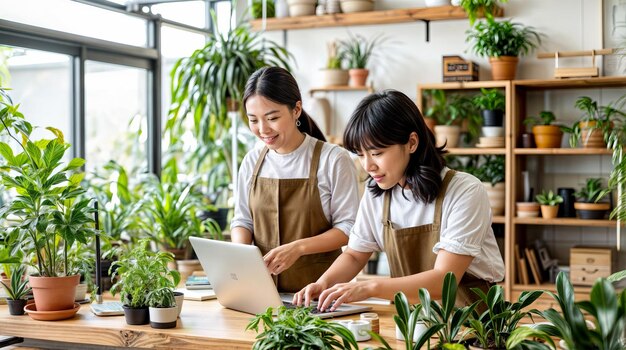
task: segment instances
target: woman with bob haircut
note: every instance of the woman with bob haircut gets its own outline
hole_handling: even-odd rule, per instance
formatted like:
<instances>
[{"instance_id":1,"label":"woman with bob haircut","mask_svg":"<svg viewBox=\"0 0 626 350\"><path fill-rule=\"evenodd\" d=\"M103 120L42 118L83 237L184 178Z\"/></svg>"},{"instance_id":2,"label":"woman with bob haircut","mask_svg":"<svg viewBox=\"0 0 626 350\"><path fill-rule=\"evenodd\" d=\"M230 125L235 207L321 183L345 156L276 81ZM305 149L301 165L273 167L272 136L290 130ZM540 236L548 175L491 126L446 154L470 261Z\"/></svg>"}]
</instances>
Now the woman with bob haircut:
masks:
<instances>
[{"instance_id":1,"label":"woman with bob haircut","mask_svg":"<svg viewBox=\"0 0 626 350\"><path fill-rule=\"evenodd\" d=\"M356 170L348 152L339 146L327 143L319 128L302 108L301 95L296 81L286 69L275 67L266 67L258 70L250 76L245 88L243 100L251 131L262 141L261 147L256 147L246 155L240 168L235 214L231 224L232 242L248 244L253 243L259 247L269 270L275 277L278 290L282 292L296 292L320 277L341 253L341 247L346 244L358 209L358 190L356 180Z\"/></svg>"},{"instance_id":2,"label":"woman with bob haircut","mask_svg":"<svg viewBox=\"0 0 626 350\"><path fill-rule=\"evenodd\" d=\"M491 226L491 213L487 194L480 181L471 175L446 168L443 147L436 147L434 135L427 127L419 110L410 98L395 89L369 95L362 100L351 117L344 133L344 145L349 151L357 154L363 167L369 174L368 189L361 200L355 224L352 229L347 249L319 279L294 295L294 303L309 305L314 298L319 298L318 310L334 309L343 303L363 300L372 297L393 300L395 293L402 290L412 302L419 302L418 290L425 287L434 299L440 299L445 274L452 270L460 284L456 302L469 303L478 298L468 288L476 287L486 290L494 283L504 279L504 265ZM391 277L358 282L350 282L366 264L372 252L384 251L388 257Z\"/></svg>"}]
</instances>

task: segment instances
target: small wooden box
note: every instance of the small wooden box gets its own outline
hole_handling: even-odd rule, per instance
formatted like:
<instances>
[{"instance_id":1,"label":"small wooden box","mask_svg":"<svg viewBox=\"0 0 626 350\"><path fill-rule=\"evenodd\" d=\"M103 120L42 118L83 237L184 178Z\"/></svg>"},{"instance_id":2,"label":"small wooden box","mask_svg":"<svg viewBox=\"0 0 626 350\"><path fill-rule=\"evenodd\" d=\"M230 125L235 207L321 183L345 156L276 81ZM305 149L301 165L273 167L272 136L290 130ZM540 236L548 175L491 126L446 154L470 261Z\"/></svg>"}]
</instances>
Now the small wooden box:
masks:
<instances>
[{"instance_id":1,"label":"small wooden box","mask_svg":"<svg viewBox=\"0 0 626 350\"><path fill-rule=\"evenodd\" d=\"M573 247L570 251L570 277L572 284L590 286L600 277L607 277L612 274L615 265L616 255L614 248L592 247Z\"/></svg>"},{"instance_id":2,"label":"small wooden box","mask_svg":"<svg viewBox=\"0 0 626 350\"><path fill-rule=\"evenodd\" d=\"M479 81L479 66L474 62L465 60L459 56L443 56L443 67L442 69L444 82L465 81Z\"/></svg>"}]
</instances>

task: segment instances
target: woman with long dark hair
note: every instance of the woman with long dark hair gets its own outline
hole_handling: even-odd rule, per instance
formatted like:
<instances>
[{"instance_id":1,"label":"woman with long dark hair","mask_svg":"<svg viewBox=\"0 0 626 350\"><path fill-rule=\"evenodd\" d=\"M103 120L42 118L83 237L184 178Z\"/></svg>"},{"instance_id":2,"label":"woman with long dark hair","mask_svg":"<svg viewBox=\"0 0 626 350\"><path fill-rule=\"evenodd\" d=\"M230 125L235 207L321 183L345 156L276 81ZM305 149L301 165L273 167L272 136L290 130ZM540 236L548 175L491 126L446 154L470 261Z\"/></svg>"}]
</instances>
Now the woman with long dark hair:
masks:
<instances>
[{"instance_id":1,"label":"woman with long dark hair","mask_svg":"<svg viewBox=\"0 0 626 350\"><path fill-rule=\"evenodd\" d=\"M347 151L338 146L326 143L323 134L302 108L302 98L296 81L287 70L276 67L265 67L252 74L246 85L243 101L249 121L250 130L263 142L263 147L256 147L246 155L241 166L238 187L238 196L235 207L235 214L231 224L232 241L247 244L253 243L259 247L270 272L275 275L278 289L282 292L297 292L309 283L318 279L341 253L341 247L346 244L358 209L358 191L356 181L356 169Z\"/></svg>"},{"instance_id":2,"label":"woman with long dark hair","mask_svg":"<svg viewBox=\"0 0 626 350\"><path fill-rule=\"evenodd\" d=\"M504 266L491 226L491 214L487 195L480 181L471 175L448 169L443 156L443 148L436 147L434 136L426 126L419 110L410 98L398 91L388 90L366 97L359 105L351 117L344 133L344 147L359 156L362 165L369 175L368 190L361 200L355 224L351 232L348 247L323 276L294 296L294 303L309 305L313 298L319 298L318 309L336 308L343 303L377 297L392 300L396 292L403 291L411 301L418 302L418 289L427 288L434 300L440 298L445 274L451 270L460 282L459 301L467 303L478 298L469 288L476 287L485 290L493 283L503 280ZM349 283L366 264L372 252L385 251L389 261L391 278Z\"/></svg>"}]
</instances>

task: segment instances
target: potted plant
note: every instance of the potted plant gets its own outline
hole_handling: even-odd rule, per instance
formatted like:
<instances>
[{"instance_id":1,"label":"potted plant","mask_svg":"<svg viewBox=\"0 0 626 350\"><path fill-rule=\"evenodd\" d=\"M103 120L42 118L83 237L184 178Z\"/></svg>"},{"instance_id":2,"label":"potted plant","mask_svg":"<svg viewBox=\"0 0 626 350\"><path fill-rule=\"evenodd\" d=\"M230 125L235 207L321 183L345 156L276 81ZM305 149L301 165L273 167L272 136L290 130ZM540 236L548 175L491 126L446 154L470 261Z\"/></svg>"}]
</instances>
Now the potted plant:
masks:
<instances>
[{"instance_id":1,"label":"potted plant","mask_svg":"<svg viewBox=\"0 0 626 350\"><path fill-rule=\"evenodd\" d=\"M577 214L580 219L603 219L606 213L611 207L610 203L606 202L599 202L611 192L602 185L602 178L587 178L585 185L580 191L573 193L577 200L574 204Z\"/></svg>"},{"instance_id":2,"label":"potted plant","mask_svg":"<svg viewBox=\"0 0 626 350\"><path fill-rule=\"evenodd\" d=\"M348 64L350 80L350 86L362 87L366 85L366 81L369 74L369 70L367 67L370 60L373 57L376 46L380 44L384 39L380 36L374 37L371 41L362 36L357 34L358 35L350 35L349 39L340 42L340 48L339 50Z\"/></svg>"},{"instance_id":3,"label":"potted plant","mask_svg":"<svg viewBox=\"0 0 626 350\"><path fill-rule=\"evenodd\" d=\"M537 148L560 148L563 134L560 126L552 124L556 118L554 114L550 111L543 111L536 117L529 117L524 120L524 124L532 127L532 131Z\"/></svg>"},{"instance_id":4,"label":"potted plant","mask_svg":"<svg viewBox=\"0 0 626 350\"><path fill-rule=\"evenodd\" d=\"M37 311L54 311L76 309L74 302L75 290L80 277L76 269L76 261L68 257L68 253L74 244L86 244L87 238L95 234L92 216L93 210L89 205L90 199L80 198L85 192L80 183L84 176L79 170L85 163L84 159L77 158L71 159L66 165L62 162L69 146L60 130L50 127L46 128L53 134L53 139L31 140L31 133L33 128L18 110L18 106L14 105L5 90L0 89L0 103L3 107L0 116L0 132L9 136L21 150L17 155L7 143L0 142L0 154L6 161L6 166L0 168L2 184L9 190L13 190L18 194L10 203L5 203L0 211L0 215L4 218L11 216L9 231L19 231L21 239L19 243L23 249L27 249L34 254L36 275L30 277L29 282L33 290Z\"/></svg>"},{"instance_id":5,"label":"potted plant","mask_svg":"<svg viewBox=\"0 0 626 350\"><path fill-rule=\"evenodd\" d=\"M468 144L478 136L481 119L470 99L465 96L457 94L449 94L448 96L444 90L437 89L433 90L425 90L424 95L429 101L428 107L425 113L425 117L435 121L435 125L433 129L437 138L437 144L442 145L447 142L447 146L451 148L457 147L460 133L465 131L468 134L465 140Z\"/></svg>"},{"instance_id":6,"label":"potted plant","mask_svg":"<svg viewBox=\"0 0 626 350\"><path fill-rule=\"evenodd\" d=\"M574 290L565 273L560 271L556 281L557 293L548 292L560 306L560 312L552 308L542 312L535 310L531 312L543 316L550 324L538 324L527 327L520 327L513 331L507 342L507 349L512 349L520 346L527 349L552 349L556 348L552 337L560 338L559 346L563 349L574 350L607 350L624 348L624 333L626 329L626 290L617 293L612 284L604 278L597 279L590 292L590 300L576 302ZM585 320L586 316L592 320L593 328ZM547 344L537 342L534 338L541 340Z\"/></svg>"},{"instance_id":7,"label":"potted plant","mask_svg":"<svg viewBox=\"0 0 626 350\"><path fill-rule=\"evenodd\" d=\"M478 295L483 304L487 309L480 315L474 311L473 316L469 321L468 334L475 336L469 340L470 349L504 349L507 340L510 335L517 327L520 321L530 313L523 310L529 306L542 295L543 291L539 290L522 292L516 302L510 302L504 299L504 287L497 285L491 286L486 295L482 290L472 287L472 291Z\"/></svg>"},{"instance_id":8,"label":"potted plant","mask_svg":"<svg viewBox=\"0 0 626 350\"><path fill-rule=\"evenodd\" d=\"M511 80L515 78L518 60L518 56L525 55L529 53L541 43L541 36L531 27L526 27L519 23L514 23L507 20L498 22L492 19L488 19L478 23L471 29L467 31L468 36L465 41L473 41L473 50L477 55L489 58L492 69L492 75L494 80Z\"/></svg>"},{"instance_id":9,"label":"potted plant","mask_svg":"<svg viewBox=\"0 0 626 350\"><path fill-rule=\"evenodd\" d=\"M516 216L518 217L525 218L538 217L541 207L539 203L535 202L516 202Z\"/></svg>"},{"instance_id":10,"label":"potted plant","mask_svg":"<svg viewBox=\"0 0 626 350\"><path fill-rule=\"evenodd\" d=\"M498 8L497 3L505 3L509 0L459 0L457 5L464 9L468 16L470 24L472 27L479 15L483 15L489 20L493 20Z\"/></svg>"},{"instance_id":11,"label":"potted plant","mask_svg":"<svg viewBox=\"0 0 626 350\"><path fill-rule=\"evenodd\" d=\"M147 302L149 306L149 312L150 326L153 328L162 329L175 328L177 323L178 311L173 289L170 287L162 287L151 291L147 295Z\"/></svg>"},{"instance_id":12,"label":"potted plant","mask_svg":"<svg viewBox=\"0 0 626 350\"><path fill-rule=\"evenodd\" d=\"M611 136L613 127L617 124L619 126L623 126L623 121L626 116L626 112L622 111L626 99L622 98L615 102L605 106L598 105L598 102L587 96L582 96L577 99L574 106L583 112L583 116L570 128L565 128L570 134L569 140L571 147L576 147L580 139L584 148L602 148L606 147L606 142Z\"/></svg>"},{"instance_id":13,"label":"potted plant","mask_svg":"<svg viewBox=\"0 0 626 350\"><path fill-rule=\"evenodd\" d=\"M541 206L542 217L548 219L557 217L559 206L559 204L563 202L562 196L556 194L551 190L547 192L544 189L541 194L540 194L535 197L537 201Z\"/></svg>"},{"instance_id":14,"label":"potted plant","mask_svg":"<svg viewBox=\"0 0 626 350\"><path fill-rule=\"evenodd\" d=\"M475 176L482 181L483 185L487 191L492 211L492 215L504 215L505 188L504 184L505 176L505 160L504 156L492 155L487 155L482 157L482 163L476 169Z\"/></svg>"},{"instance_id":15,"label":"potted plant","mask_svg":"<svg viewBox=\"0 0 626 350\"><path fill-rule=\"evenodd\" d=\"M26 270L24 265L19 265L18 267L12 270L10 281L8 285L3 281L1 282L8 295L7 302L9 309L9 313L12 315L24 315L24 307L27 302L26 296L31 292L31 288L28 285L28 280L24 278Z\"/></svg>"},{"instance_id":16,"label":"potted plant","mask_svg":"<svg viewBox=\"0 0 626 350\"><path fill-rule=\"evenodd\" d=\"M481 93L473 98L474 105L481 110L483 126L493 126L502 127L503 125L504 116L506 105L505 95L496 88L490 89L481 88Z\"/></svg>"},{"instance_id":17,"label":"potted plant","mask_svg":"<svg viewBox=\"0 0 626 350\"><path fill-rule=\"evenodd\" d=\"M322 84L325 86L347 86L350 78L348 70L343 69L344 53L339 48L336 41L327 42L327 50L328 56L326 68L322 70Z\"/></svg>"},{"instance_id":18,"label":"potted plant","mask_svg":"<svg viewBox=\"0 0 626 350\"><path fill-rule=\"evenodd\" d=\"M258 333L260 324L263 324L262 332L257 336L252 350L269 349L282 350L303 348L306 343L310 349L353 349L358 350L358 345L353 335L349 330L339 323L327 322L314 315L310 314L310 308L300 308L288 309L284 307L279 307L276 314L274 309L270 307L265 313L257 314L247 325L246 330L253 330Z\"/></svg>"},{"instance_id":19,"label":"potted plant","mask_svg":"<svg viewBox=\"0 0 626 350\"><path fill-rule=\"evenodd\" d=\"M120 256L119 261L114 262L111 267L111 272L114 279L118 275L118 279L111 289L112 296L119 292L123 304L127 325L140 325L149 323L148 298L148 293L164 286L176 286L180 281L180 274L174 270L168 270L167 263L174 260L172 253L160 251L155 253L148 249L149 240L141 239L132 250Z\"/></svg>"},{"instance_id":20,"label":"potted plant","mask_svg":"<svg viewBox=\"0 0 626 350\"><path fill-rule=\"evenodd\" d=\"M266 9L266 18L271 18L275 17L275 5L273 1L253 0L250 9L250 14L253 19L259 19L263 17L263 3L265 3Z\"/></svg>"}]
</instances>

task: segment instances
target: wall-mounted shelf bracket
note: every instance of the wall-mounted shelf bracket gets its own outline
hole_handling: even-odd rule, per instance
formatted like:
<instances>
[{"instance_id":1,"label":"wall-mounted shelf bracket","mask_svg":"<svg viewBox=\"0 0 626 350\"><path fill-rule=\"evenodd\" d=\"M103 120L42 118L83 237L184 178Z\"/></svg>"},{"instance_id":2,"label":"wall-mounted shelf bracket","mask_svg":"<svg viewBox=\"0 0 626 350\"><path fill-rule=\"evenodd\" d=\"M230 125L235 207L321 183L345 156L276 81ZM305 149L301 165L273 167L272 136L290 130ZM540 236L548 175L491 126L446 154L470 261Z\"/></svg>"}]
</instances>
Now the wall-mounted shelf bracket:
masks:
<instances>
[{"instance_id":1,"label":"wall-mounted shelf bracket","mask_svg":"<svg viewBox=\"0 0 626 350\"><path fill-rule=\"evenodd\" d=\"M421 22L422 20L425 24L425 31L426 39L425 37L426 42L429 42L430 36L430 20L422 19Z\"/></svg>"}]
</instances>

